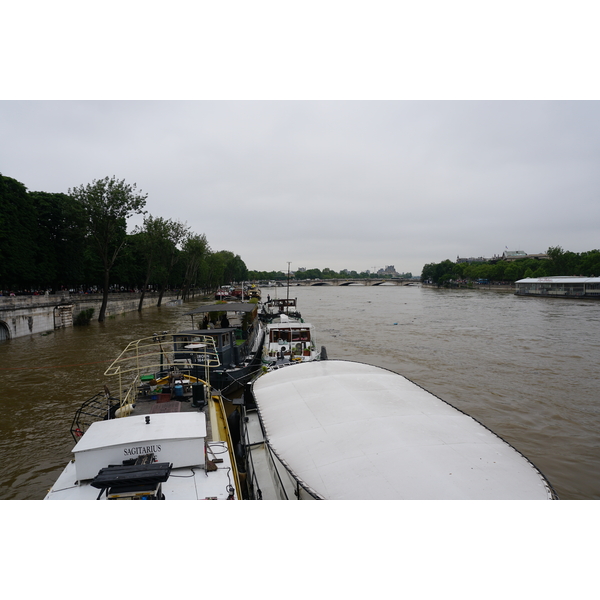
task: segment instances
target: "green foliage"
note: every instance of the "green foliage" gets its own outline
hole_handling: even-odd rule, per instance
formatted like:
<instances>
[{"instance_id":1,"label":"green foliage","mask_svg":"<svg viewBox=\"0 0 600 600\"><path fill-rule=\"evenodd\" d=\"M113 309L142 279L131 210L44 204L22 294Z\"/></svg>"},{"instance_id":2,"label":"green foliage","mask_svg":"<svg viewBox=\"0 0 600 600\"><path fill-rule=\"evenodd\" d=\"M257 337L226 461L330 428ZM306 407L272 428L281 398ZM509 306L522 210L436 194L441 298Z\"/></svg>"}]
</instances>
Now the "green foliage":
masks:
<instances>
[{"instance_id":1,"label":"green foliage","mask_svg":"<svg viewBox=\"0 0 600 600\"><path fill-rule=\"evenodd\" d=\"M323 279L323 274L319 268L315 268L313 269L309 269L303 272L296 272L295 277L297 279L303 280L312 279Z\"/></svg>"},{"instance_id":2,"label":"green foliage","mask_svg":"<svg viewBox=\"0 0 600 600\"><path fill-rule=\"evenodd\" d=\"M478 263L461 263L455 264L448 260L437 263L431 263L424 266L421 275L421 281L431 281L436 284L443 284L451 280L470 280L487 279L491 281L507 281L512 282L529 277L533 278L551 276L600 276L600 250L593 250L579 254L564 250L559 246L548 248L547 254L549 258L545 260L526 258L510 262L505 261Z\"/></svg>"},{"instance_id":3,"label":"green foliage","mask_svg":"<svg viewBox=\"0 0 600 600\"><path fill-rule=\"evenodd\" d=\"M435 284L443 283L452 279L459 279L461 275L457 269L458 265L449 260L445 260L440 263L430 263L425 265L422 272L421 278L423 281L430 280Z\"/></svg>"},{"instance_id":4,"label":"green foliage","mask_svg":"<svg viewBox=\"0 0 600 600\"><path fill-rule=\"evenodd\" d=\"M28 194L33 202L37 228L35 244L37 270L37 287L56 289L75 286L82 281L84 272L84 255L86 246L84 214L81 205L68 195L60 193L32 192Z\"/></svg>"},{"instance_id":5,"label":"green foliage","mask_svg":"<svg viewBox=\"0 0 600 600\"><path fill-rule=\"evenodd\" d=\"M162 239L159 246L161 250L158 257L158 272L161 285L161 290L165 289L169 284L172 272L176 264L180 261L181 255L181 248L186 238L189 234L189 228L186 224L176 220L164 220L161 229L161 234Z\"/></svg>"},{"instance_id":6,"label":"green foliage","mask_svg":"<svg viewBox=\"0 0 600 600\"><path fill-rule=\"evenodd\" d=\"M250 280L250 275L242 258L228 251L212 252L204 235L192 234L186 225L173 220L149 216L144 219L144 226L127 235L127 217L142 212L147 196L137 193L136 186L109 177L70 190L71 195L28 191L22 183L0 174L0 289L101 289L114 284L130 289L146 289L149 285L163 290L172 285L189 290L197 286L206 289L213 289L223 284Z\"/></svg>"},{"instance_id":7,"label":"green foliage","mask_svg":"<svg viewBox=\"0 0 600 600\"><path fill-rule=\"evenodd\" d=\"M589 276L600 276L600 250L593 250L591 251L582 253L580 256L580 261L579 268L581 272Z\"/></svg>"},{"instance_id":8,"label":"green foliage","mask_svg":"<svg viewBox=\"0 0 600 600\"><path fill-rule=\"evenodd\" d=\"M34 205L24 185L14 179L0 175L0 279L3 287L11 288L20 286L29 287L35 286L38 273L36 262L35 247L32 242L37 238L37 228L35 220L31 218L34 213Z\"/></svg>"},{"instance_id":9,"label":"green foliage","mask_svg":"<svg viewBox=\"0 0 600 600\"><path fill-rule=\"evenodd\" d=\"M280 271L273 271L269 272L263 271L249 271L247 280L254 281L283 281L287 279L287 274Z\"/></svg>"},{"instance_id":10,"label":"green foliage","mask_svg":"<svg viewBox=\"0 0 600 600\"><path fill-rule=\"evenodd\" d=\"M70 195L81 205L85 220L87 233L92 240L103 267L103 288L104 296L98 319L100 321L104 320L108 297L110 280L110 272L126 242L126 219L134 214L144 213L144 208L147 196L136 193L136 184L126 184L124 180L119 181L114 177L95 180L90 184L83 185L69 190Z\"/></svg>"},{"instance_id":11,"label":"green foliage","mask_svg":"<svg viewBox=\"0 0 600 600\"><path fill-rule=\"evenodd\" d=\"M119 181L114 177L95 180L90 184L69 189L69 193L82 207L88 233L94 241L105 270L110 270L125 243L126 237L126 219L134 214L143 214L147 196L136 193L136 184L126 184L124 180Z\"/></svg>"},{"instance_id":12,"label":"green foliage","mask_svg":"<svg viewBox=\"0 0 600 600\"><path fill-rule=\"evenodd\" d=\"M201 267L210 249L205 235L189 234L184 242L183 247L185 270L183 277L183 297L188 298L191 289L199 285L202 272Z\"/></svg>"},{"instance_id":13,"label":"green foliage","mask_svg":"<svg viewBox=\"0 0 600 600\"><path fill-rule=\"evenodd\" d=\"M74 326L82 326L89 325L95 311L93 307L80 311L76 317L73 322Z\"/></svg>"},{"instance_id":14,"label":"green foliage","mask_svg":"<svg viewBox=\"0 0 600 600\"><path fill-rule=\"evenodd\" d=\"M206 257L205 264L205 268L202 273L202 277L201 282L203 286L211 289L215 289L221 285L239 283L249 280L249 273L247 267L239 255L235 255L229 251L223 250L216 252L209 252Z\"/></svg>"}]
</instances>

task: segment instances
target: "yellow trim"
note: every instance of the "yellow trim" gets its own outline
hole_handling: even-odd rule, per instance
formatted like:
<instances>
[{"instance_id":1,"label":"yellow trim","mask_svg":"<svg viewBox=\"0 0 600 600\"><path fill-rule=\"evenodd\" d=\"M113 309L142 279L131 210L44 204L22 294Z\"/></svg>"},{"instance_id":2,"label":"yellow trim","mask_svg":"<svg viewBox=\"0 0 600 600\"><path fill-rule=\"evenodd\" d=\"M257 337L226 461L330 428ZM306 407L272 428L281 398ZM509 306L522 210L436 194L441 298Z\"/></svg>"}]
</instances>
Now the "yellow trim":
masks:
<instances>
[{"instance_id":1,"label":"yellow trim","mask_svg":"<svg viewBox=\"0 0 600 600\"><path fill-rule=\"evenodd\" d=\"M227 421L225 415L225 409L221 395L212 395L209 404L209 409L211 424L216 425L216 430L213 426L213 440L226 442L232 467L236 499L241 499L241 489L233 445Z\"/></svg>"}]
</instances>

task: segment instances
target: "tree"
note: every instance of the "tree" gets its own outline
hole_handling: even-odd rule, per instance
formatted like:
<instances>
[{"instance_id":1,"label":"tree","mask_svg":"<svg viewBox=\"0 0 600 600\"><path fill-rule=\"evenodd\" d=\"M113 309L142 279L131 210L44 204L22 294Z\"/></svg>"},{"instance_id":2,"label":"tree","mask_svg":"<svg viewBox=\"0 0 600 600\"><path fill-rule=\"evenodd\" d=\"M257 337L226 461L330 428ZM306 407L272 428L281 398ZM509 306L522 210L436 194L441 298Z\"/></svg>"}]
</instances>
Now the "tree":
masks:
<instances>
[{"instance_id":1,"label":"tree","mask_svg":"<svg viewBox=\"0 0 600 600\"><path fill-rule=\"evenodd\" d=\"M547 270L549 274L558 276L579 275L582 263L580 255L574 253L569 251L565 251L559 246L554 247L549 247L547 251L549 258Z\"/></svg>"},{"instance_id":2,"label":"tree","mask_svg":"<svg viewBox=\"0 0 600 600\"><path fill-rule=\"evenodd\" d=\"M90 184L82 185L69 190L69 194L82 205L86 219L87 233L92 239L103 268L103 299L99 314L98 321L104 321L108 299L110 272L126 241L126 220L134 214L143 214L147 196L136 193L136 184L130 185L123 180L119 181L114 177L95 180Z\"/></svg>"},{"instance_id":3,"label":"tree","mask_svg":"<svg viewBox=\"0 0 600 600\"><path fill-rule=\"evenodd\" d=\"M233 255L233 253L229 251L222 251L224 254L226 259L226 263L224 275L225 279L224 283L230 283L246 281L248 278L248 270L244 262L239 255Z\"/></svg>"},{"instance_id":4,"label":"tree","mask_svg":"<svg viewBox=\"0 0 600 600\"><path fill-rule=\"evenodd\" d=\"M426 264L423 268L421 276L421 281L431 280L433 283L438 284L449 279L455 279L459 277L458 273L456 273L456 264L448 259L439 263L432 263Z\"/></svg>"},{"instance_id":5,"label":"tree","mask_svg":"<svg viewBox=\"0 0 600 600\"><path fill-rule=\"evenodd\" d=\"M149 216L144 218L143 227L137 227L134 231L137 236L137 242L144 257L146 268L144 281L141 290L141 294L138 307L138 311L142 311L144 296L156 263L159 256L169 252L170 233L173 223L165 218Z\"/></svg>"},{"instance_id":6,"label":"tree","mask_svg":"<svg viewBox=\"0 0 600 600\"><path fill-rule=\"evenodd\" d=\"M209 252L206 258L205 265L206 267L204 275L205 275L204 281L206 289L215 289L219 287L224 280L224 276L226 261L226 259L221 252Z\"/></svg>"},{"instance_id":7,"label":"tree","mask_svg":"<svg viewBox=\"0 0 600 600\"><path fill-rule=\"evenodd\" d=\"M580 273L589 276L600 276L600 250L591 250L591 251L582 253L580 256Z\"/></svg>"},{"instance_id":8,"label":"tree","mask_svg":"<svg viewBox=\"0 0 600 600\"><path fill-rule=\"evenodd\" d=\"M185 273L182 294L184 300L189 297L190 289L196 285L201 265L210 249L208 243L204 234L189 234L183 244L183 250L185 266Z\"/></svg>"},{"instance_id":9,"label":"tree","mask_svg":"<svg viewBox=\"0 0 600 600\"><path fill-rule=\"evenodd\" d=\"M506 279L513 282L518 280L522 278L522 273L525 271L519 261L513 261L508 264L505 270L504 275Z\"/></svg>"},{"instance_id":10,"label":"tree","mask_svg":"<svg viewBox=\"0 0 600 600\"><path fill-rule=\"evenodd\" d=\"M37 236L37 225L34 218L35 210L26 188L23 184L9 177L5 177L0 174L0 281L2 285L11 288L23 285L30 286L35 285L37 278L37 269L34 242Z\"/></svg>"},{"instance_id":11,"label":"tree","mask_svg":"<svg viewBox=\"0 0 600 600\"><path fill-rule=\"evenodd\" d=\"M180 248L186 238L189 234L189 228L186 224L176 220L165 220L164 243L160 245L165 249L161 254L162 262L160 270L160 291L157 303L157 306L161 306L163 295L169 284L172 272L174 268L181 256L181 252Z\"/></svg>"},{"instance_id":12,"label":"tree","mask_svg":"<svg viewBox=\"0 0 600 600\"><path fill-rule=\"evenodd\" d=\"M45 288L59 289L65 287L77 286L84 279L85 226L82 206L68 195L60 193L30 192L29 195L33 202L37 224L37 236L34 244L36 252L37 280L39 285Z\"/></svg>"}]
</instances>

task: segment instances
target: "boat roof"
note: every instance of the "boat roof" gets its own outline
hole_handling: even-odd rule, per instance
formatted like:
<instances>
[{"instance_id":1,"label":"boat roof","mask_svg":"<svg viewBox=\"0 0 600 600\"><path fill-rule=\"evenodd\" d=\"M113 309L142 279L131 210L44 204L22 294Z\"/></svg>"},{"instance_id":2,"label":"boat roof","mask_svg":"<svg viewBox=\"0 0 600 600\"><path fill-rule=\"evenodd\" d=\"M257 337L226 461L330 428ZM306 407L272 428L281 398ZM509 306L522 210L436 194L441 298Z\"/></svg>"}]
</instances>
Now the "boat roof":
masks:
<instances>
[{"instance_id":1,"label":"boat roof","mask_svg":"<svg viewBox=\"0 0 600 600\"><path fill-rule=\"evenodd\" d=\"M73 450L74 454L81 452L125 444L138 444L149 440L184 439L202 437L206 437L206 427L205 416L200 413L172 413L151 415L148 419L143 415L137 415L124 418L92 423L88 431L77 443Z\"/></svg>"},{"instance_id":2,"label":"boat roof","mask_svg":"<svg viewBox=\"0 0 600 600\"><path fill-rule=\"evenodd\" d=\"M591 277L569 276L557 276L553 277L526 278L516 281L516 283L600 283L600 277Z\"/></svg>"},{"instance_id":3,"label":"boat roof","mask_svg":"<svg viewBox=\"0 0 600 600\"><path fill-rule=\"evenodd\" d=\"M86 480L95 477L101 468L114 464L120 464L122 460L150 453L156 454L157 461L172 463L175 468L184 467L203 463L203 442L207 432L205 414L198 412L191 413L172 413L131 416L95 422L88 429L73 449L78 480Z\"/></svg>"},{"instance_id":4,"label":"boat roof","mask_svg":"<svg viewBox=\"0 0 600 600\"><path fill-rule=\"evenodd\" d=\"M256 303L240 303L236 303L214 304L201 306L191 311L183 314L190 315L201 313L218 312L250 312L258 308Z\"/></svg>"},{"instance_id":5,"label":"boat roof","mask_svg":"<svg viewBox=\"0 0 600 600\"><path fill-rule=\"evenodd\" d=\"M301 363L267 373L254 382L253 389L269 445L299 480L323 498L332 499L549 499L553 496L551 487L534 465L506 442L474 419L400 375L378 367L347 361L327 360Z\"/></svg>"},{"instance_id":6,"label":"boat roof","mask_svg":"<svg viewBox=\"0 0 600 600\"><path fill-rule=\"evenodd\" d=\"M162 413L147 415L136 415L93 423L73 449L75 460L70 461L48 493L45 499L58 500L95 500L99 498L99 488L91 484L98 474L111 465L122 465L123 460L131 459L151 453L155 455L158 464L169 464L173 468L168 479L162 483L162 493L169 499L228 499L231 490L232 466L226 444L221 441L209 441L205 439L207 431L205 414L200 412L186 413ZM206 471L205 466L207 457L218 456L221 460L216 470ZM205 455L205 440L208 453ZM100 494L103 500L107 495Z\"/></svg>"},{"instance_id":7,"label":"boat roof","mask_svg":"<svg viewBox=\"0 0 600 600\"><path fill-rule=\"evenodd\" d=\"M298 321L282 321L280 322L273 322L266 325L267 329L284 329L288 328L307 329L312 329L312 325L310 323Z\"/></svg>"},{"instance_id":8,"label":"boat roof","mask_svg":"<svg viewBox=\"0 0 600 600\"><path fill-rule=\"evenodd\" d=\"M180 336L196 336L200 335L207 336L212 336L216 334L221 334L231 332L235 332L237 328L235 327L223 328L219 328L215 327L210 329L197 329L183 330L179 331L175 334L173 334L176 339Z\"/></svg>"}]
</instances>

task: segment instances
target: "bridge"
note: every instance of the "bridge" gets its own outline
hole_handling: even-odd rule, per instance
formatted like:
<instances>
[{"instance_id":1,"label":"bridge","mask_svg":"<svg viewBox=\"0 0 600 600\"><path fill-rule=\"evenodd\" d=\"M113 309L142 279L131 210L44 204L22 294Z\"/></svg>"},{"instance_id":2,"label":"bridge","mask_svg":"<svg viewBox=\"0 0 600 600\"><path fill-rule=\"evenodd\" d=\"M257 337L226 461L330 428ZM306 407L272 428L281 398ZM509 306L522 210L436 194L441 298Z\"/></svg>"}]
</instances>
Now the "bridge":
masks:
<instances>
[{"instance_id":1,"label":"bridge","mask_svg":"<svg viewBox=\"0 0 600 600\"><path fill-rule=\"evenodd\" d=\"M358 285L369 286L392 285L399 286L415 284L417 280L401 278L366 278L344 279L336 279L292 280L289 285L298 286L343 286ZM285 282L283 285L286 286Z\"/></svg>"}]
</instances>

